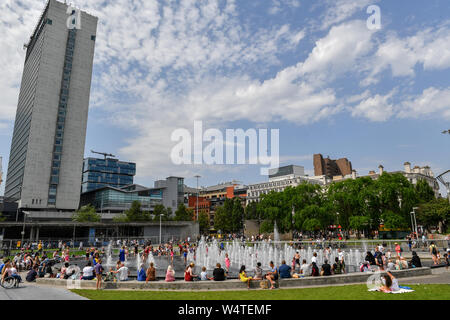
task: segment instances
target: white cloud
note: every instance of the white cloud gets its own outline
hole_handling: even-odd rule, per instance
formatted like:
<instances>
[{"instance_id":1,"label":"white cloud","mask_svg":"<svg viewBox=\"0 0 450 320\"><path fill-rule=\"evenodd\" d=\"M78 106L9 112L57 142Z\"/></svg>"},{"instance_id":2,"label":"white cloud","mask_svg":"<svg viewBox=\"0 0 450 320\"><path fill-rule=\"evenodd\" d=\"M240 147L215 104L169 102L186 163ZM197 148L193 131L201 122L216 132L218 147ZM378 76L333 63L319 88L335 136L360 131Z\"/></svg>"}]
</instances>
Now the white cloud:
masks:
<instances>
[{"instance_id":1,"label":"white cloud","mask_svg":"<svg viewBox=\"0 0 450 320\"><path fill-rule=\"evenodd\" d=\"M364 117L370 120L375 122L379 122L386 121L394 115L394 106L390 101L395 92L395 89L388 94L384 96L378 94L372 97L366 99L359 103L356 107L352 108L352 116L357 117Z\"/></svg>"},{"instance_id":2,"label":"white cloud","mask_svg":"<svg viewBox=\"0 0 450 320\"><path fill-rule=\"evenodd\" d=\"M450 29L447 25L436 29L429 29L418 32L412 36L401 38L395 33L389 34L386 41L381 44L373 58L368 63L370 71L369 75L362 83L362 85L368 85L376 83L381 79L378 76L383 70L390 69L393 77L415 76L415 68L418 64L422 64L423 68L428 71L439 70L443 70L450 67L450 48L448 44L450 43Z\"/></svg>"},{"instance_id":3,"label":"white cloud","mask_svg":"<svg viewBox=\"0 0 450 320\"><path fill-rule=\"evenodd\" d=\"M327 7L328 8L324 14L321 19L322 23L321 28L323 30L327 29L331 26L342 22L352 17L355 13L360 12L366 13L366 10L368 6L376 3L380 0L328 0L326 3Z\"/></svg>"},{"instance_id":4,"label":"white cloud","mask_svg":"<svg viewBox=\"0 0 450 320\"><path fill-rule=\"evenodd\" d=\"M423 117L438 118L450 120L450 88L440 89L433 87L431 87L424 90L422 94L407 100L402 103L402 110L398 113L398 117L403 118L421 118Z\"/></svg>"},{"instance_id":5,"label":"white cloud","mask_svg":"<svg viewBox=\"0 0 450 320\"><path fill-rule=\"evenodd\" d=\"M315 78L320 78L323 80L331 81L340 75L346 72L358 72L360 59L366 56L373 48L372 38L373 32L368 29L363 21L359 20L355 20L332 27L327 36L317 41L314 48L305 62L301 66L302 72L311 74Z\"/></svg>"}]
</instances>

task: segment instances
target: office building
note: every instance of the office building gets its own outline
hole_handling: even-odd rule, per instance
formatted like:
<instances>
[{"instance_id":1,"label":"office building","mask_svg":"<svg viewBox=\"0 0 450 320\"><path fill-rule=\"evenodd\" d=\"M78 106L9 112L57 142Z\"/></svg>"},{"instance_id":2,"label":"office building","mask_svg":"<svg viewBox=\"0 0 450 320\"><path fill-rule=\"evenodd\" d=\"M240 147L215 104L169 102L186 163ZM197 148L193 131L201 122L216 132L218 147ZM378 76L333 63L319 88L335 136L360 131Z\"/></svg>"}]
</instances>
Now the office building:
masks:
<instances>
[{"instance_id":1,"label":"office building","mask_svg":"<svg viewBox=\"0 0 450 320\"><path fill-rule=\"evenodd\" d=\"M180 204L184 204L184 197L185 193L184 178L178 177L169 177L165 180L161 180L155 181L154 186L157 189L163 189L163 205L167 208L171 208L173 215Z\"/></svg>"},{"instance_id":2,"label":"office building","mask_svg":"<svg viewBox=\"0 0 450 320\"><path fill-rule=\"evenodd\" d=\"M156 205L163 205L163 189L152 188L148 188L138 185L129 185L129 186L118 188L110 186L106 186L98 189L83 193L81 197L81 205L86 205L90 204L96 208L97 212L102 213L122 213L131 208L132 203L136 201L140 202L142 211L153 212Z\"/></svg>"},{"instance_id":3,"label":"office building","mask_svg":"<svg viewBox=\"0 0 450 320\"><path fill-rule=\"evenodd\" d=\"M281 167L271 172L269 171L269 181L248 185L246 201L247 205L252 202L260 202L262 194L267 194L271 192L282 192L288 187L295 187L302 183L306 182L314 184L326 185L327 181L326 176L320 176L310 177L304 174L303 167L290 165L292 166Z\"/></svg>"},{"instance_id":4,"label":"office building","mask_svg":"<svg viewBox=\"0 0 450 320\"><path fill-rule=\"evenodd\" d=\"M134 184L134 177L136 173L136 165L135 163L119 161L118 159L107 158L103 159L91 158L85 158L83 165L82 188L82 193L84 193L108 186L116 188L120 188Z\"/></svg>"},{"instance_id":5,"label":"office building","mask_svg":"<svg viewBox=\"0 0 450 320\"><path fill-rule=\"evenodd\" d=\"M314 168L314 172L315 176L325 176L329 178L336 176L344 176L352 174L352 165L350 161L346 158L342 158L337 160L330 159L329 157L325 158L320 154L315 154L313 160Z\"/></svg>"},{"instance_id":6,"label":"office building","mask_svg":"<svg viewBox=\"0 0 450 320\"><path fill-rule=\"evenodd\" d=\"M19 200L20 208L50 212L60 212L78 209L80 198L82 171L88 113L93 62L97 25L97 18L85 12L81 12L79 16L80 29L69 28L67 24L69 20L68 5L54 0L49 0L26 46L26 53L12 140L5 190L5 198Z\"/></svg>"}]
</instances>

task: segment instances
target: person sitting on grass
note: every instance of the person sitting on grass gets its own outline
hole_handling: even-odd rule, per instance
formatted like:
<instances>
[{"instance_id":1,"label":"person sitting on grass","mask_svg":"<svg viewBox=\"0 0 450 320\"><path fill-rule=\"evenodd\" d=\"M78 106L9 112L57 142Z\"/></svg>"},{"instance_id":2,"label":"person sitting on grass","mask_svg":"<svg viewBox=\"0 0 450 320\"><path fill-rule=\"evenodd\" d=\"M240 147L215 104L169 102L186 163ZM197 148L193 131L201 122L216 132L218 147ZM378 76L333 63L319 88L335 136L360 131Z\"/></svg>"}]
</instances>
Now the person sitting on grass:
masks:
<instances>
[{"instance_id":1,"label":"person sitting on grass","mask_svg":"<svg viewBox=\"0 0 450 320\"><path fill-rule=\"evenodd\" d=\"M380 288L381 291L387 293L398 291L400 290L399 283L398 285L398 280L393 276L391 272L387 271L387 274L383 276L382 280L383 280L384 285L381 287Z\"/></svg>"},{"instance_id":2,"label":"person sitting on grass","mask_svg":"<svg viewBox=\"0 0 450 320\"><path fill-rule=\"evenodd\" d=\"M248 277L245 271L245 265L242 265L239 272L239 278L241 282L246 282L247 284L248 289L250 289L250 283L253 279L252 277Z\"/></svg>"}]
</instances>

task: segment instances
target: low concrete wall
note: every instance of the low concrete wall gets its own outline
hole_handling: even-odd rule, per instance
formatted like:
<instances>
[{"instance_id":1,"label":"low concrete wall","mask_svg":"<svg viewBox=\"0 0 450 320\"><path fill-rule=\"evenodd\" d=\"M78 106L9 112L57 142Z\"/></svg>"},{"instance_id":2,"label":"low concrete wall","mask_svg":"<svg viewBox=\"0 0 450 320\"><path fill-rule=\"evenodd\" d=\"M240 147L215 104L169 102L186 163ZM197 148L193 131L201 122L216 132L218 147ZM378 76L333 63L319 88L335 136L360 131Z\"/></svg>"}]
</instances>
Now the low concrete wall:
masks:
<instances>
[{"instance_id":1,"label":"low concrete wall","mask_svg":"<svg viewBox=\"0 0 450 320\"><path fill-rule=\"evenodd\" d=\"M223 282L207 281L196 281L192 282L178 281L173 282L157 281L148 283L135 281L117 282L104 282L102 286L105 289L147 290L233 290L246 288L246 284L238 280L228 280ZM364 273L356 273L340 275L313 277L308 277L297 279L284 279L277 282L280 288L289 288L315 286L327 285L344 284L365 283L370 276L375 273L370 272ZM432 275L431 268L415 268L403 270L393 271L394 276L398 278L406 278L419 276ZM96 285L96 281L69 281L69 288L88 289L95 289ZM67 286L68 284L66 280L44 278L38 278L36 283L40 284L56 286ZM260 281L251 281L251 288L259 288Z\"/></svg>"}]
</instances>

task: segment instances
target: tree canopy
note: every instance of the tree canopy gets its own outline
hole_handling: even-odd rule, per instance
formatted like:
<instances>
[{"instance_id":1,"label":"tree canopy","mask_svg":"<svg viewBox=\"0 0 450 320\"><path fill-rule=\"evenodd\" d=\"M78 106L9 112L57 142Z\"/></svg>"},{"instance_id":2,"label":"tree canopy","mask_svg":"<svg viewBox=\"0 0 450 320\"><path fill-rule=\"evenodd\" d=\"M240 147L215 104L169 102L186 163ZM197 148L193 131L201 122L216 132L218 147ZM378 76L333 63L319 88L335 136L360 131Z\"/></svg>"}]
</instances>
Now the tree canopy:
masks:
<instances>
[{"instance_id":1,"label":"tree canopy","mask_svg":"<svg viewBox=\"0 0 450 320\"><path fill-rule=\"evenodd\" d=\"M312 231L327 230L330 225L341 225L343 230L354 230L359 232L378 230L381 223L388 229L406 229L410 227L410 211L421 203L435 202L433 189L423 180L419 180L415 186L400 173L385 173L375 179L368 177L363 177L335 182L326 187L305 182L295 187L289 187L281 192L272 192L262 195L259 203L250 205L246 210L246 217L257 217L265 221L261 225L261 231L272 231L275 221L280 232L283 233L295 230L300 231ZM443 215L434 214L435 218L441 221L446 221ZM432 209L436 212L442 210ZM437 208L436 202L433 208Z\"/></svg>"},{"instance_id":2,"label":"tree canopy","mask_svg":"<svg viewBox=\"0 0 450 320\"><path fill-rule=\"evenodd\" d=\"M78 222L98 222L102 219L100 215L96 213L96 209L91 205L90 204L80 208L78 211L76 211L72 218L73 221Z\"/></svg>"}]
</instances>

